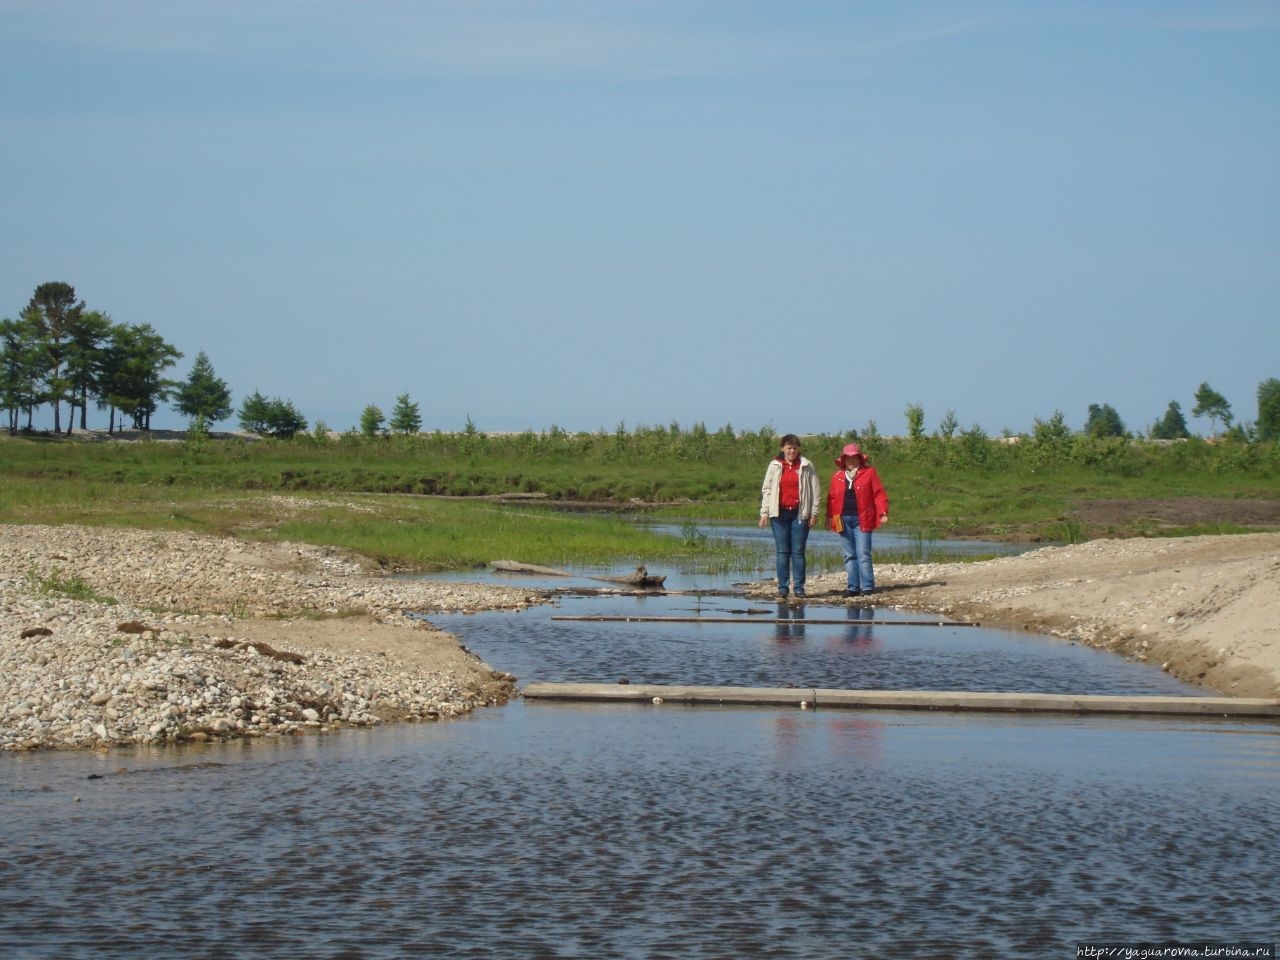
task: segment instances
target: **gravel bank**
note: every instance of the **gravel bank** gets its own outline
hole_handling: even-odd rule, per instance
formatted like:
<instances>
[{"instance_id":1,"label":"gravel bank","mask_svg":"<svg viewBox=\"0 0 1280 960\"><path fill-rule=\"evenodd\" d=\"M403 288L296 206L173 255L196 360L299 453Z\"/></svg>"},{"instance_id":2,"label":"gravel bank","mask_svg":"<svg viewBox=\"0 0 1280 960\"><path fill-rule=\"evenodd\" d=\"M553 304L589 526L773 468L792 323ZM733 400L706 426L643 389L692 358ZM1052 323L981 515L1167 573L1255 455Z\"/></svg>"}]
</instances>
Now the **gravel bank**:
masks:
<instances>
[{"instance_id":1,"label":"gravel bank","mask_svg":"<svg viewBox=\"0 0 1280 960\"><path fill-rule=\"evenodd\" d=\"M390 579L335 550L305 545L260 544L185 534L59 526L0 526L0 749L87 747L285 734L454 716L511 696L515 678L496 672L460 647L456 640L403 612L460 612L503 608L518 610L542 599L535 590Z\"/></svg>"},{"instance_id":2,"label":"gravel bank","mask_svg":"<svg viewBox=\"0 0 1280 960\"><path fill-rule=\"evenodd\" d=\"M0 525L0 749L87 747L331 731L347 726L454 716L512 696L515 677L496 672L444 634L402 612L518 611L548 598L540 590L391 579L340 551L298 544L268 544L150 531ZM1094 541L973 564L878 565L875 602L1065 637L1159 666L1182 679L1226 695L1280 697L1280 533L1222 537ZM810 580L812 603L841 603L842 572ZM768 582L751 592L772 593Z\"/></svg>"}]
</instances>

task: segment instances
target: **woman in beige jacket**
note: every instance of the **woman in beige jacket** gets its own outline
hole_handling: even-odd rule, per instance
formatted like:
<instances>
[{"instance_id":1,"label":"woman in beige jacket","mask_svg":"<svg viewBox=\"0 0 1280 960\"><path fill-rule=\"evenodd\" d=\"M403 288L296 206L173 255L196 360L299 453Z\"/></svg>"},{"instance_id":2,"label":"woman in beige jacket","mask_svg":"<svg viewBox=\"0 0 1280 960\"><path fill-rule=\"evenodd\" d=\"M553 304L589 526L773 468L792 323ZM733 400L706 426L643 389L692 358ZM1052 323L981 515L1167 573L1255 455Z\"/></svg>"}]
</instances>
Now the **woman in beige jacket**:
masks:
<instances>
[{"instance_id":1,"label":"woman in beige jacket","mask_svg":"<svg viewBox=\"0 0 1280 960\"><path fill-rule=\"evenodd\" d=\"M787 599L790 589L796 598L804 598L806 577L805 550L809 531L816 523L819 517L821 489L814 465L800 454L800 441L796 435L788 434L781 439L781 451L768 465L763 483L759 527L771 526L775 544L778 599Z\"/></svg>"}]
</instances>

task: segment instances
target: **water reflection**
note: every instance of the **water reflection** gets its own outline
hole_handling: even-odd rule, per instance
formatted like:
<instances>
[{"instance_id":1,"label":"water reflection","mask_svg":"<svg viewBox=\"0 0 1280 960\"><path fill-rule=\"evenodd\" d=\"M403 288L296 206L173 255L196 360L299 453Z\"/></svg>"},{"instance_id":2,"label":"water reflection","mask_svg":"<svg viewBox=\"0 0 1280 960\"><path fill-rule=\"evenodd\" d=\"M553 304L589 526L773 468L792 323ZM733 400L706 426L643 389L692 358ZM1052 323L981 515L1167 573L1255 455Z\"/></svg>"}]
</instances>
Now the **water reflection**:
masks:
<instances>
[{"instance_id":1,"label":"water reflection","mask_svg":"<svg viewBox=\"0 0 1280 960\"><path fill-rule=\"evenodd\" d=\"M918 555L922 561L931 562L941 558L1015 555L1045 544L1031 545L1000 541L937 539L928 537L920 531L890 527L876 532L875 552ZM757 547L772 560L773 541L771 532L751 524L730 524L718 522L693 523L693 527L708 537L750 547ZM820 527L812 532L808 544L808 553L821 558L841 558L838 536ZM678 539L685 534L685 526L666 523L643 523L646 528L656 533Z\"/></svg>"},{"instance_id":2,"label":"water reflection","mask_svg":"<svg viewBox=\"0 0 1280 960\"><path fill-rule=\"evenodd\" d=\"M869 621L875 619L875 609L870 607L854 606L846 608L845 614L848 624L841 635L842 644L830 644L834 646L841 646L862 652L868 652L882 648L873 631L873 626Z\"/></svg>"},{"instance_id":3,"label":"water reflection","mask_svg":"<svg viewBox=\"0 0 1280 960\"><path fill-rule=\"evenodd\" d=\"M775 638L779 643L789 643L801 641L805 638L805 621L807 617L807 609L805 604L795 604L777 603Z\"/></svg>"},{"instance_id":4,"label":"water reflection","mask_svg":"<svg viewBox=\"0 0 1280 960\"><path fill-rule=\"evenodd\" d=\"M461 636L468 647L495 667L515 673L523 681L615 682L623 677L634 683L862 689L1202 696L1204 691L1182 684L1152 665L1128 662L1114 655L1058 639L984 628L920 625L939 618L901 613L887 607L804 604L745 605L739 597L638 596L561 598L554 606L470 616L430 616L431 623ZM642 618L628 622L558 621L555 616L586 616L607 612L610 616ZM697 623L647 622L645 618L700 617Z\"/></svg>"}]
</instances>

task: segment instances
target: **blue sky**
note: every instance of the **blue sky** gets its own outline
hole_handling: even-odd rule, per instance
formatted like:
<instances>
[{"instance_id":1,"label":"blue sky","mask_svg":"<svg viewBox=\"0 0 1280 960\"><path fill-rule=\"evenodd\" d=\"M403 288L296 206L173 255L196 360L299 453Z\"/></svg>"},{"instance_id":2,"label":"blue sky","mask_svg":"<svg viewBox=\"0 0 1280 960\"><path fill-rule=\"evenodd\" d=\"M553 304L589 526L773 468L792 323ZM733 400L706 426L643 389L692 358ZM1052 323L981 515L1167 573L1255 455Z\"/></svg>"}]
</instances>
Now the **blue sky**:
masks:
<instances>
[{"instance_id":1,"label":"blue sky","mask_svg":"<svg viewBox=\"0 0 1280 960\"><path fill-rule=\"evenodd\" d=\"M1059 409L1079 428L1091 403L1111 403L1131 429L1145 429L1176 398L1188 416L1202 380L1226 396L1239 420L1255 420L1257 384L1280 373L1280 2L1069 2L708 2L477 2L417 0L0 0L0 316L17 317L39 283L60 279L117 322L149 323L186 355L171 373L181 379L202 348L239 403L252 390L291 400L309 420L346 430L369 402L388 410L403 391L419 403L427 429L591 429L671 423L832 433L876 423L882 434L904 433L906 406L921 403L929 431L951 409L963 427L1023 431ZM184 425L166 408L154 426Z\"/></svg>"}]
</instances>

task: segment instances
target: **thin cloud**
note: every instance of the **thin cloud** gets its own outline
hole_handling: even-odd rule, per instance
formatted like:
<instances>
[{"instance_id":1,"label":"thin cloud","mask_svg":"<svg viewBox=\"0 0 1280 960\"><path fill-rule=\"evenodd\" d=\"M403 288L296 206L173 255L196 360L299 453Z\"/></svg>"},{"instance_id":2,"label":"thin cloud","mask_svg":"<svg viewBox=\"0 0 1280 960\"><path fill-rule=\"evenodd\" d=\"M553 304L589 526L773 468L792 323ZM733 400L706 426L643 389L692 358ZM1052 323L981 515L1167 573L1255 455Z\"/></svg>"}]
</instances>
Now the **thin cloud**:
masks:
<instances>
[{"instance_id":1,"label":"thin cloud","mask_svg":"<svg viewBox=\"0 0 1280 960\"><path fill-rule=\"evenodd\" d=\"M425 73L471 77L576 77L654 79L731 75L771 70L781 63L820 63L903 45L936 42L986 27L983 19L913 18L905 24L897 15L862 23L851 37L848 23L808 17L803 5L754 22L738 17L736 5L721 3L646 4L614 3L411 2L395 0L356 4L345 0L168 0L117 0L109 5L91 0L2 0L6 15L0 31L10 39L128 55L184 55L239 62L374 73Z\"/></svg>"}]
</instances>

